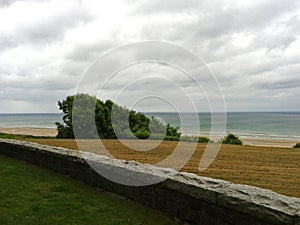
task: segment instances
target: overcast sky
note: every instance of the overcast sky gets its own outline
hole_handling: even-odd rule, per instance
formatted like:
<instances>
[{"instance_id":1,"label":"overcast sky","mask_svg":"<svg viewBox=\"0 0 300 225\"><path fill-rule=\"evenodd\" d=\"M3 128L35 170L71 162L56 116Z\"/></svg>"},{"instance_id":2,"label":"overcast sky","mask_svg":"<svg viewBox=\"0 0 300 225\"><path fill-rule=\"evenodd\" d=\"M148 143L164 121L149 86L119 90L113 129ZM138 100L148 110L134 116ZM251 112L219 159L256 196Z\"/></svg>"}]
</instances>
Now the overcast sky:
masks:
<instances>
[{"instance_id":1,"label":"overcast sky","mask_svg":"<svg viewBox=\"0 0 300 225\"><path fill-rule=\"evenodd\" d=\"M141 41L160 41L176 45L193 53L202 59L208 68L216 77L223 93L228 111L300 111L300 0L254 0L250 1L240 0L200 0L140 0L107 1L79 0L66 1L52 0L21 1L1 0L0 8L0 113L45 112L58 112L57 101L75 93L80 81L93 62L106 53L117 47ZM177 69L166 64L145 62L120 69L101 92L100 98L116 100L119 104L134 108L140 111L168 111L178 107L190 112L194 103L198 111L208 111L211 104L215 104L213 108L221 110L222 97L210 87L216 84L205 78L212 75L199 72L199 76L191 83L188 75ZM169 57L188 61L186 57L170 54ZM92 82L104 83L106 77L100 77ZM195 84L199 83L207 88L200 91ZM146 47L143 54L147 56L148 52ZM191 69L195 65L190 61Z\"/></svg>"}]
</instances>

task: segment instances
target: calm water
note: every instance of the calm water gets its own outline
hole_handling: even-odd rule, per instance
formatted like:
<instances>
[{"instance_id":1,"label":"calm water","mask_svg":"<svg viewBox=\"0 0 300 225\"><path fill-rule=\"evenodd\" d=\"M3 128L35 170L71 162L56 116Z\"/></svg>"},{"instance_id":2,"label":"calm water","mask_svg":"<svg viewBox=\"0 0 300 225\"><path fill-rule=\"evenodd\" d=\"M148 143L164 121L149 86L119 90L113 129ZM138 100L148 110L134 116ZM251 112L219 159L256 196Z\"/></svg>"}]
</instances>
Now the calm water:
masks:
<instances>
[{"instance_id":1,"label":"calm water","mask_svg":"<svg viewBox=\"0 0 300 225\"><path fill-rule=\"evenodd\" d=\"M227 113L227 122L226 131L237 134L241 137L269 138L280 139L300 139L300 112L247 112L249 113L244 112L240 113ZM62 121L62 114L0 114L0 127L36 127L55 128L55 121ZM185 124L184 130L180 130L185 134L209 134L211 127L211 117L210 113L199 113L198 116L200 124L200 129L196 124L191 113L184 113L180 116L184 118ZM169 123L173 126L181 127L179 115L175 113L146 113L147 116L154 116L162 119L167 123ZM218 115L216 115L217 119Z\"/></svg>"},{"instance_id":2,"label":"calm water","mask_svg":"<svg viewBox=\"0 0 300 225\"><path fill-rule=\"evenodd\" d=\"M226 132L231 132L237 134L241 137L261 138L288 139L300 139L300 112L232 112L227 114L227 119ZM211 113L199 113L198 115L200 126L201 127L195 126L195 122L192 115L188 113L181 114L181 116L186 122L185 128L181 132L185 134L209 134L211 127ZM174 113L145 113L149 116L154 116L162 119L166 122L172 124L170 125L181 127L179 118L178 114ZM217 118L216 123L218 126L218 114L214 117Z\"/></svg>"},{"instance_id":3,"label":"calm water","mask_svg":"<svg viewBox=\"0 0 300 225\"><path fill-rule=\"evenodd\" d=\"M62 120L62 114L53 113L51 114L38 114L35 113L31 114L0 114L0 127L26 127L47 128L56 128L55 122L59 121L60 123Z\"/></svg>"}]
</instances>

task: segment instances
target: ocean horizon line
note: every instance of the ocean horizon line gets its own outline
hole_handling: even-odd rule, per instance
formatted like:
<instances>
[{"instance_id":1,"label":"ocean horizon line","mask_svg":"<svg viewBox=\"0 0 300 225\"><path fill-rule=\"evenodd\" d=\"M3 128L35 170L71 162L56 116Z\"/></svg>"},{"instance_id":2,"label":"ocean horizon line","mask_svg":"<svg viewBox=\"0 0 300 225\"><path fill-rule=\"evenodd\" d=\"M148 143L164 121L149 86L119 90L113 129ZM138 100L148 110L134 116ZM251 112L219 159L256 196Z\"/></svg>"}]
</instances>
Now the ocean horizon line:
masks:
<instances>
[{"instance_id":1,"label":"ocean horizon line","mask_svg":"<svg viewBox=\"0 0 300 225\"><path fill-rule=\"evenodd\" d=\"M218 111L213 112L207 111L203 111L193 112L189 111L181 112L177 112L171 111L173 112L163 111L139 111L139 112L147 114L152 113L175 113L173 114L184 113L188 114L197 113L237 113L300 113L300 111L228 111L224 112ZM19 112L0 112L0 115L31 115L44 114L44 115L55 114L55 115L64 114L61 112L23 112L25 113Z\"/></svg>"}]
</instances>

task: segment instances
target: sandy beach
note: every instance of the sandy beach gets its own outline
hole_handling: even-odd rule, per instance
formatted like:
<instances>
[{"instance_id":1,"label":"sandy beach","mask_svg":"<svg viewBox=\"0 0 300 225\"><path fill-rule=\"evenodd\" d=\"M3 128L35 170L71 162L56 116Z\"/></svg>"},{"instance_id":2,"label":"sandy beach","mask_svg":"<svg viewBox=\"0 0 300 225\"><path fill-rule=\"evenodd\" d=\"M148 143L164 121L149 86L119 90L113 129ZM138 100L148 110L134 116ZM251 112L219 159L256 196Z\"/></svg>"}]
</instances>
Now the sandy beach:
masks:
<instances>
[{"instance_id":1,"label":"sandy beach","mask_svg":"<svg viewBox=\"0 0 300 225\"><path fill-rule=\"evenodd\" d=\"M245 138L241 138L241 141L242 139L244 145L260 146L273 147L286 147L290 148L294 146L296 143L300 142L300 140L279 139L255 139Z\"/></svg>"},{"instance_id":2,"label":"sandy beach","mask_svg":"<svg viewBox=\"0 0 300 225\"><path fill-rule=\"evenodd\" d=\"M293 139L271 138L261 138L239 137L243 142L244 145L258 146L267 147L279 147L290 148L294 146L295 144L300 142L300 140ZM210 136L206 134L202 135L200 133L200 136L203 136L209 138L214 141L216 142L223 138L219 137L221 136Z\"/></svg>"},{"instance_id":3,"label":"sandy beach","mask_svg":"<svg viewBox=\"0 0 300 225\"><path fill-rule=\"evenodd\" d=\"M57 131L56 128L31 128L33 127L17 128L13 127L9 128L1 128L0 126L0 131L1 133L16 134L26 135L39 136L46 136L53 137L57 135Z\"/></svg>"}]
</instances>

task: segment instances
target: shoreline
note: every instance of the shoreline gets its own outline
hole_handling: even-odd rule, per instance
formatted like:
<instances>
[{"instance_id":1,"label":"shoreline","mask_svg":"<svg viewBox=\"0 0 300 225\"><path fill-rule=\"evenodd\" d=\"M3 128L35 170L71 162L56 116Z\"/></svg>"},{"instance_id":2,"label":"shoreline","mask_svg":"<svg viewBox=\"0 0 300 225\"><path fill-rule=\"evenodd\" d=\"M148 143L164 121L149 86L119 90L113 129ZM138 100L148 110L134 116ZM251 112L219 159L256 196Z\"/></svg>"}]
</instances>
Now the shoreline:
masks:
<instances>
[{"instance_id":1,"label":"shoreline","mask_svg":"<svg viewBox=\"0 0 300 225\"><path fill-rule=\"evenodd\" d=\"M271 147L277 147L292 148L296 143L300 142L300 140L292 139L283 139L277 138L279 139L273 138L272 139L266 138L258 138L244 137L240 137L241 141L242 140L244 145L258 146ZM15 134L25 135L40 136L55 137L57 134L57 129L55 128L32 127L31 127L0 127L0 133ZM202 136L206 136L208 135L204 135Z\"/></svg>"},{"instance_id":2,"label":"shoreline","mask_svg":"<svg viewBox=\"0 0 300 225\"><path fill-rule=\"evenodd\" d=\"M293 148L293 145L294 147L296 143L300 142L299 140L285 139L264 139L246 138L240 138L243 142L244 145L256 146L267 147L278 147L289 148Z\"/></svg>"},{"instance_id":3,"label":"shoreline","mask_svg":"<svg viewBox=\"0 0 300 225\"><path fill-rule=\"evenodd\" d=\"M55 137L57 134L57 129L55 128L51 128L33 127L0 127L0 131L1 133L14 134L25 135L40 136Z\"/></svg>"}]
</instances>

